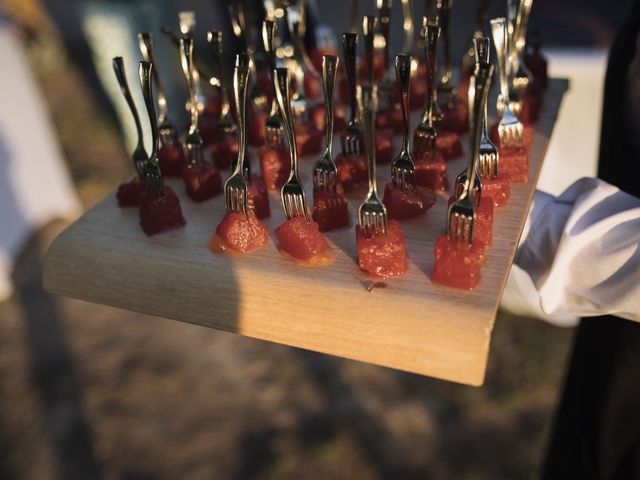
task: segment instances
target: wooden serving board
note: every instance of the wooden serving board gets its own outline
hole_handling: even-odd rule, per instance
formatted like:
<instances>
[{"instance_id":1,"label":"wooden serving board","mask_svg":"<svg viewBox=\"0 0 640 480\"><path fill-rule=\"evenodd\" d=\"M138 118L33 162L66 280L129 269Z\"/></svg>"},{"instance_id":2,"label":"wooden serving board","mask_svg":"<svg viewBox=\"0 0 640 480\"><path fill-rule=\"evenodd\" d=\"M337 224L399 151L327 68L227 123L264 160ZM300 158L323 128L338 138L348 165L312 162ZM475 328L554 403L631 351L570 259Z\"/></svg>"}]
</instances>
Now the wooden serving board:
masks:
<instances>
[{"instance_id":1,"label":"wooden serving board","mask_svg":"<svg viewBox=\"0 0 640 480\"><path fill-rule=\"evenodd\" d=\"M336 256L334 264L321 268L304 268L278 253L273 236L266 249L247 255L212 254L206 245L225 209L222 196L198 205L187 198L180 180L167 182L180 194L187 227L148 238L141 230L136 208L119 208L113 194L92 209L57 238L47 253L44 275L44 288L51 293L210 327L270 341L471 385L483 384L492 329L498 305L533 194L564 92L569 88L567 80L551 80L529 154L529 184L512 184L508 206L495 210L493 244L487 251L480 284L472 293L433 285L428 277L434 265L433 248L435 240L444 230L447 198L443 195L426 215L402 223L410 264L407 275L377 284L358 270L354 227L326 233ZM264 222L271 231L285 220L278 194L271 195L272 217ZM310 182L313 157L301 160L309 200L312 192ZM448 163L450 183L468 162L466 157ZM390 178L389 166L378 167L379 191ZM350 200L352 220L356 220L356 209L362 194ZM462 143L468 152L467 136Z\"/></svg>"}]
</instances>

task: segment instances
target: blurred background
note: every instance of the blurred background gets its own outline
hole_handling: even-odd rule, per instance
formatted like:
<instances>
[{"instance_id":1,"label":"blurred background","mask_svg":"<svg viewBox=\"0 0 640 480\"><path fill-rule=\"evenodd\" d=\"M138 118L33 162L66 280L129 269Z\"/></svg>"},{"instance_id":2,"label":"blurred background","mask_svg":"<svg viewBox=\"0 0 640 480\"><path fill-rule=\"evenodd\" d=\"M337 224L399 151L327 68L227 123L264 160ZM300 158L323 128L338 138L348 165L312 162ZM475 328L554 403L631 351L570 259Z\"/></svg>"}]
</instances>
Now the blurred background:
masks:
<instances>
[{"instance_id":1,"label":"blurred background","mask_svg":"<svg viewBox=\"0 0 640 480\"><path fill-rule=\"evenodd\" d=\"M17 260L11 267L14 292L0 304L0 479L292 479L535 478L543 459L574 331L501 311L495 325L486 383L482 388L467 387L92 304L48 296L41 289L42 258L49 244L73 216L97 203L131 173L128 117L111 70L111 57L124 55L132 82L138 55L136 33L145 29L155 34L160 67L176 124L187 123L182 107L186 95L175 51L158 30L164 25L177 29L177 12L193 9L197 14L196 34L201 42L210 28L224 31L226 55L235 53L225 2L207 1L6 0L0 3L0 46L2 69L25 69L18 83L1 82L4 118L16 116L32 104L12 104L13 88L26 88L42 118L19 133L29 142L46 144L46 154L59 164L55 173L36 169L46 187L61 181L52 198L60 198L60 207L37 215L29 235L11 240ZM571 77L572 89L563 107L540 186L557 194L577 177L594 173L599 133L600 100L607 51L631 1L565 0L536 0L529 28L539 30L552 75ZM452 15L454 58L460 58L470 37L475 14L475 1L457 0ZM347 1L315 1L317 19L337 34L349 29ZM401 46L400 3L395 1L392 24L393 48ZM490 1L490 17L504 15L504 1ZM360 14L373 13L373 2L361 1ZM423 13L423 2L413 2L416 21ZM0 122L0 160L7 140ZM576 139L575 133L581 124L588 134ZM7 218L0 217L0 229L10 228Z\"/></svg>"}]
</instances>

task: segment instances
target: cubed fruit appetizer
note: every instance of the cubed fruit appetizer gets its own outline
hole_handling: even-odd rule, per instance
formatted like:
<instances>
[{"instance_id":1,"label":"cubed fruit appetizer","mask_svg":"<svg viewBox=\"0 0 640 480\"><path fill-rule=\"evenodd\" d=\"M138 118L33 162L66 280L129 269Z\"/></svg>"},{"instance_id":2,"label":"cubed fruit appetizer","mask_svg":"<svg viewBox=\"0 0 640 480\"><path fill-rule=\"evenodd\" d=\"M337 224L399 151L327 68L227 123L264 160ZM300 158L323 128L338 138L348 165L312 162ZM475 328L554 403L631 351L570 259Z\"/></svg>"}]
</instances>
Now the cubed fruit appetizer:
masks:
<instances>
[{"instance_id":1,"label":"cubed fruit appetizer","mask_svg":"<svg viewBox=\"0 0 640 480\"><path fill-rule=\"evenodd\" d=\"M139 205L139 199L140 195L144 190L144 183L136 176L129 181L120 184L117 190L116 196L119 206L123 207L130 206L135 206Z\"/></svg>"},{"instance_id":2,"label":"cubed fruit appetizer","mask_svg":"<svg viewBox=\"0 0 640 480\"><path fill-rule=\"evenodd\" d=\"M438 129L436 139L436 149L442 156L445 161L448 161L462 156L463 152L462 146L459 135L455 132ZM429 155L431 150L431 146L428 141L414 133L414 156L417 158Z\"/></svg>"},{"instance_id":3,"label":"cubed fruit appetizer","mask_svg":"<svg viewBox=\"0 0 640 480\"><path fill-rule=\"evenodd\" d=\"M140 193L139 202L139 208L140 224L144 232L148 235L152 235L184 226L186 222L182 214L179 198L170 186L164 186L164 196L159 197L144 190Z\"/></svg>"},{"instance_id":4,"label":"cubed fruit appetizer","mask_svg":"<svg viewBox=\"0 0 640 480\"><path fill-rule=\"evenodd\" d=\"M400 189L390 182L385 186L383 202L387 210L388 218L398 220L410 218L421 214L427 211L436 201L436 197L432 190L421 187L416 187L415 191L409 191Z\"/></svg>"},{"instance_id":5,"label":"cubed fruit appetizer","mask_svg":"<svg viewBox=\"0 0 640 480\"><path fill-rule=\"evenodd\" d=\"M501 207L507 204L510 194L510 189L509 185L510 181L509 176L501 170L496 178L482 178L482 195L483 197L487 196L491 198L495 207Z\"/></svg>"},{"instance_id":6,"label":"cubed fruit appetizer","mask_svg":"<svg viewBox=\"0 0 640 480\"><path fill-rule=\"evenodd\" d=\"M323 132L317 129L314 124L310 123L305 124L299 124L295 125L295 132L298 155L302 157L309 155L316 154L320 152L322 148L323 140L324 136Z\"/></svg>"},{"instance_id":7,"label":"cubed fruit appetizer","mask_svg":"<svg viewBox=\"0 0 640 480\"><path fill-rule=\"evenodd\" d=\"M368 173L366 156L357 154L346 155L342 153L337 155L335 161L337 169L337 177L338 181L343 187L344 191L349 192L358 189L363 186L368 182Z\"/></svg>"},{"instance_id":8,"label":"cubed fruit appetizer","mask_svg":"<svg viewBox=\"0 0 640 480\"><path fill-rule=\"evenodd\" d=\"M199 132L202 138L204 145L209 145L214 142L216 135L217 128L218 122L218 116L204 115L199 118L198 122L198 126Z\"/></svg>"},{"instance_id":9,"label":"cubed fruit appetizer","mask_svg":"<svg viewBox=\"0 0 640 480\"><path fill-rule=\"evenodd\" d=\"M362 270L371 276L379 278L386 278L403 275L408 270L408 265L405 241L399 222L395 220L389 220L387 223L387 229L386 234L376 235L369 238L365 236L360 225L356 225L356 235L358 258L358 265Z\"/></svg>"},{"instance_id":10,"label":"cubed fruit appetizer","mask_svg":"<svg viewBox=\"0 0 640 480\"><path fill-rule=\"evenodd\" d=\"M485 247L491 246L492 240L493 216L493 202L492 198L486 195L483 188L479 205L475 209L473 233L473 240L480 242ZM448 199L448 205L451 205L455 199L453 196Z\"/></svg>"},{"instance_id":11,"label":"cubed fruit appetizer","mask_svg":"<svg viewBox=\"0 0 640 480\"><path fill-rule=\"evenodd\" d=\"M311 108L310 118L317 129L322 132L326 130L326 109L324 103L320 103ZM334 111L334 132L342 130L345 126L346 108L341 104L335 104Z\"/></svg>"},{"instance_id":12,"label":"cubed fruit appetizer","mask_svg":"<svg viewBox=\"0 0 640 480\"><path fill-rule=\"evenodd\" d=\"M523 124L523 141L525 149L529 152L532 142L533 138L534 126L531 124ZM491 126L489 133L490 140L497 146L501 145L499 139L498 121Z\"/></svg>"},{"instance_id":13,"label":"cubed fruit appetizer","mask_svg":"<svg viewBox=\"0 0 640 480\"><path fill-rule=\"evenodd\" d=\"M308 72L305 72L304 79L304 94L307 99L312 100L319 100L322 95L322 87L319 78L315 78L313 75Z\"/></svg>"},{"instance_id":14,"label":"cubed fruit appetizer","mask_svg":"<svg viewBox=\"0 0 640 480\"><path fill-rule=\"evenodd\" d=\"M347 200L346 200L342 186L338 183L335 193L325 190L314 190L313 199L314 199L313 212L313 216L318 225L321 232L342 228L350 225L350 220Z\"/></svg>"},{"instance_id":15,"label":"cubed fruit appetizer","mask_svg":"<svg viewBox=\"0 0 640 480\"><path fill-rule=\"evenodd\" d=\"M180 144L177 143L173 144L163 144L158 151L158 157L159 167L162 173L163 177L178 177L181 175L182 169L185 164L185 160L183 148Z\"/></svg>"},{"instance_id":16,"label":"cubed fruit appetizer","mask_svg":"<svg viewBox=\"0 0 640 480\"><path fill-rule=\"evenodd\" d=\"M448 190L447 171L447 167L443 157L438 151L433 154L423 155L419 157L414 156L414 160L416 175L416 185L428 188L435 192L441 191L443 192Z\"/></svg>"},{"instance_id":17,"label":"cubed fruit appetizer","mask_svg":"<svg viewBox=\"0 0 640 480\"><path fill-rule=\"evenodd\" d=\"M403 122L401 110L397 104L392 104L390 108L383 110L377 112L375 121L376 125L376 129L380 130L383 129L389 129L395 134L401 133L403 128Z\"/></svg>"},{"instance_id":18,"label":"cubed fruit appetizer","mask_svg":"<svg viewBox=\"0 0 640 480\"><path fill-rule=\"evenodd\" d=\"M196 164L186 165L182 171L182 175L186 188L187 193L191 199L197 202L201 202L216 196L222 192L222 184L220 172L211 164L207 162L201 162Z\"/></svg>"},{"instance_id":19,"label":"cubed fruit appetizer","mask_svg":"<svg viewBox=\"0 0 640 480\"><path fill-rule=\"evenodd\" d=\"M410 98L410 108L413 110L422 108L426 102L427 96L427 83L425 82L423 77L419 77L416 73L416 75L412 75L410 82L410 89L411 93Z\"/></svg>"},{"instance_id":20,"label":"cubed fruit appetizer","mask_svg":"<svg viewBox=\"0 0 640 480\"><path fill-rule=\"evenodd\" d=\"M458 101L453 104L453 106L443 106L442 109L443 117L439 124L439 132L454 132L459 135L468 132L469 128L468 111L465 103Z\"/></svg>"},{"instance_id":21,"label":"cubed fruit appetizer","mask_svg":"<svg viewBox=\"0 0 640 480\"><path fill-rule=\"evenodd\" d=\"M274 230L274 234L279 244L279 248L281 252L291 257L299 264L306 266L322 266L327 265L333 261L333 255L329 246L326 240L320 231L317 223L313 221L307 222L303 216L295 216L278 227Z\"/></svg>"},{"instance_id":22,"label":"cubed fruit appetizer","mask_svg":"<svg viewBox=\"0 0 640 480\"><path fill-rule=\"evenodd\" d=\"M484 246L475 238L471 246L466 243L449 239L447 235L442 235L437 240L434 247L435 263L435 267L431 274L431 279L433 283L439 284L460 289L471 290L476 287L481 278L481 267L484 262Z\"/></svg>"},{"instance_id":23,"label":"cubed fruit appetizer","mask_svg":"<svg viewBox=\"0 0 640 480\"><path fill-rule=\"evenodd\" d=\"M436 148L443 156L446 162L447 161L461 157L463 153L462 145L460 141L460 136L456 132L439 130L436 139Z\"/></svg>"},{"instance_id":24,"label":"cubed fruit appetizer","mask_svg":"<svg viewBox=\"0 0 640 480\"><path fill-rule=\"evenodd\" d=\"M262 178L254 175L248 185L248 203L249 207L255 214L258 219L266 218L270 216L270 207L268 191Z\"/></svg>"},{"instance_id":25,"label":"cubed fruit appetizer","mask_svg":"<svg viewBox=\"0 0 640 480\"><path fill-rule=\"evenodd\" d=\"M249 145L258 147L264 145L265 141L265 123L269 113L254 113L248 117L247 132L247 138Z\"/></svg>"},{"instance_id":26,"label":"cubed fruit appetizer","mask_svg":"<svg viewBox=\"0 0 640 480\"><path fill-rule=\"evenodd\" d=\"M542 103L542 98L538 95L533 92L533 90L529 89L522 99L522 108L520 113L519 118L524 124L532 124L538 121L539 113Z\"/></svg>"},{"instance_id":27,"label":"cubed fruit appetizer","mask_svg":"<svg viewBox=\"0 0 640 480\"><path fill-rule=\"evenodd\" d=\"M386 67L385 65L384 56L380 54L374 56L373 63L374 67L373 72L374 81L380 81L384 76L385 71ZM367 76L368 74L368 62L366 57L359 58L358 65L359 65L358 72L359 80L362 82L368 82Z\"/></svg>"},{"instance_id":28,"label":"cubed fruit appetizer","mask_svg":"<svg viewBox=\"0 0 640 480\"><path fill-rule=\"evenodd\" d=\"M217 252L249 253L257 250L264 246L268 241L269 236L268 231L256 216L253 210L249 210L246 216L241 212L227 213L223 218L217 227L215 233L209 241L209 247L212 251Z\"/></svg>"},{"instance_id":29,"label":"cubed fruit appetizer","mask_svg":"<svg viewBox=\"0 0 640 480\"><path fill-rule=\"evenodd\" d=\"M281 188L287 180L289 176L291 167L291 160L289 154L284 146L264 146L259 149L259 154L262 174L265 185L268 190L277 190Z\"/></svg>"},{"instance_id":30,"label":"cubed fruit appetizer","mask_svg":"<svg viewBox=\"0 0 640 480\"><path fill-rule=\"evenodd\" d=\"M224 170L229 169L235 157L237 157L239 148L237 135L232 133L224 133L226 134L217 135L215 140L212 145L212 160L217 169Z\"/></svg>"},{"instance_id":31,"label":"cubed fruit appetizer","mask_svg":"<svg viewBox=\"0 0 640 480\"><path fill-rule=\"evenodd\" d=\"M393 147L394 133L392 129L376 129L375 134L376 162L378 164L388 164L393 160L395 152ZM361 141L361 145L364 153L364 146Z\"/></svg>"},{"instance_id":32,"label":"cubed fruit appetizer","mask_svg":"<svg viewBox=\"0 0 640 480\"><path fill-rule=\"evenodd\" d=\"M518 147L504 148L498 147L500 171L504 173L508 177L510 182L515 183L528 183L528 155L527 150L523 147Z\"/></svg>"}]
</instances>

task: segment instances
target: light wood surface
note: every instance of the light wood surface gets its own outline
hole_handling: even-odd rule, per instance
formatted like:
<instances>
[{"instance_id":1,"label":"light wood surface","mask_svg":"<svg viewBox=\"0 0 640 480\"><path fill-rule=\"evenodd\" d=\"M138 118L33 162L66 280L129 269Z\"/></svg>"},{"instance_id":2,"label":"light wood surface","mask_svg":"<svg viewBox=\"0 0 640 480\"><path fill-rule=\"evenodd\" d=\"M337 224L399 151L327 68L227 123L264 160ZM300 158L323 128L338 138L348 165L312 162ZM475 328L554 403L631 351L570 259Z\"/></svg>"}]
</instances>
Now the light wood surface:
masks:
<instances>
[{"instance_id":1,"label":"light wood surface","mask_svg":"<svg viewBox=\"0 0 640 480\"><path fill-rule=\"evenodd\" d=\"M206 244L224 212L222 196L197 205L186 197L181 181L168 181L180 195L187 227L148 238L139 227L137 208L119 208L111 194L58 237L45 257L44 288L52 293L210 327L270 341L471 385L483 384L492 330L498 305L532 197L563 94L568 86L567 80L551 80L530 153L529 184L512 185L508 206L495 210L493 245L487 251L480 284L472 293L433 285L428 278L433 266L433 244L445 228L446 196L439 197L436 204L425 216L402 222L410 263L409 272L402 278L385 281L386 287L370 288L374 282L360 271L356 262L355 228L326 233L336 256L334 264L316 269L300 267L278 253L273 237L265 249L245 256L210 253ZM285 220L277 195L271 195L272 217L264 222L271 231ZM314 159L308 158L301 161L309 199L311 196L310 176ZM466 157L449 163L449 177L452 182L467 161ZM379 167L379 191L390 178L388 166ZM353 222L361 195L349 200ZM468 152L467 137L462 142Z\"/></svg>"}]
</instances>

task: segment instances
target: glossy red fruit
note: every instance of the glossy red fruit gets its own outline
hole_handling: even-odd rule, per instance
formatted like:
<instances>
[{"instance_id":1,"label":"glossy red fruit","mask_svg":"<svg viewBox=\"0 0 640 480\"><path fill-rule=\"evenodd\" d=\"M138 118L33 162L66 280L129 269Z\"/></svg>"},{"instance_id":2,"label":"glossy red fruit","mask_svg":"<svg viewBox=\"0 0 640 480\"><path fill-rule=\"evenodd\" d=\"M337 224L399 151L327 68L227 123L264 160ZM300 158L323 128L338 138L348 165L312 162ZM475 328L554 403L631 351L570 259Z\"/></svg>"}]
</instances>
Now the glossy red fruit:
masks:
<instances>
[{"instance_id":1,"label":"glossy red fruit","mask_svg":"<svg viewBox=\"0 0 640 480\"><path fill-rule=\"evenodd\" d=\"M215 140L218 122L218 116L204 115L199 118L198 123L199 132L203 140L203 144L208 146Z\"/></svg>"},{"instance_id":2,"label":"glossy red fruit","mask_svg":"<svg viewBox=\"0 0 640 480\"><path fill-rule=\"evenodd\" d=\"M498 148L500 163L500 171L507 175L511 183L528 183L528 154L526 149L522 147L519 148Z\"/></svg>"},{"instance_id":3,"label":"glossy red fruit","mask_svg":"<svg viewBox=\"0 0 640 480\"><path fill-rule=\"evenodd\" d=\"M474 240L471 247L462 242L451 241L446 235L442 235L437 240L434 247L435 263L435 267L431 274L431 279L433 283L439 284L465 290L471 290L476 287L480 280L481 276L481 267L484 262L484 248L479 241Z\"/></svg>"},{"instance_id":4,"label":"glossy red fruit","mask_svg":"<svg viewBox=\"0 0 640 480\"><path fill-rule=\"evenodd\" d=\"M139 200L139 208L140 224L147 235L152 235L184 226L186 223L181 211L180 200L171 187L165 186L164 196L160 197L148 193L144 190L140 193Z\"/></svg>"},{"instance_id":5,"label":"glossy red fruit","mask_svg":"<svg viewBox=\"0 0 640 480\"><path fill-rule=\"evenodd\" d=\"M326 109L324 103L321 103L311 108L310 117L315 126L319 131L324 132L326 128ZM341 131L345 126L346 122L345 118L347 113L344 105L340 104L335 104L334 109L334 132Z\"/></svg>"},{"instance_id":6,"label":"glossy red fruit","mask_svg":"<svg viewBox=\"0 0 640 480\"><path fill-rule=\"evenodd\" d=\"M523 124L523 138L524 148L529 152L532 142L533 138L534 126L531 124ZM496 146L500 146L498 125L498 121L490 127L489 134L490 139Z\"/></svg>"},{"instance_id":7,"label":"glossy red fruit","mask_svg":"<svg viewBox=\"0 0 640 480\"><path fill-rule=\"evenodd\" d=\"M248 186L248 201L249 207L255 214L258 219L266 218L270 216L270 207L268 191L262 178L261 178L253 174L251 181Z\"/></svg>"},{"instance_id":8,"label":"glossy red fruit","mask_svg":"<svg viewBox=\"0 0 640 480\"><path fill-rule=\"evenodd\" d=\"M438 130L438 134L436 138L436 147L439 153L441 153L446 161L458 158L462 156L463 152L462 146L459 135L455 132L451 131L444 131Z\"/></svg>"},{"instance_id":9,"label":"glossy red fruit","mask_svg":"<svg viewBox=\"0 0 640 480\"><path fill-rule=\"evenodd\" d=\"M473 234L473 242L478 241L485 247L491 246L492 241L493 211L493 202L491 198L485 194L484 189L483 189L480 202L475 211ZM455 199L453 196L448 199L448 205L450 206Z\"/></svg>"},{"instance_id":10,"label":"glossy red fruit","mask_svg":"<svg viewBox=\"0 0 640 480\"><path fill-rule=\"evenodd\" d=\"M182 175L186 188L187 193L191 199L197 202L201 202L220 194L222 191L222 184L220 172L211 164L207 162L202 162L192 165L186 165L182 171Z\"/></svg>"},{"instance_id":11,"label":"glossy red fruit","mask_svg":"<svg viewBox=\"0 0 640 480\"><path fill-rule=\"evenodd\" d=\"M139 197L142 191L144 191L144 183L136 175L134 178L127 182L122 183L117 190L116 196L119 206L123 207L130 206L137 206L139 203Z\"/></svg>"},{"instance_id":12,"label":"glossy red fruit","mask_svg":"<svg viewBox=\"0 0 640 480\"><path fill-rule=\"evenodd\" d=\"M392 183L388 183L385 187L383 202L387 210L388 218L399 220L410 218L421 214L427 211L436 201L436 197L432 190L421 187L417 187L414 192L409 192L396 188Z\"/></svg>"},{"instance_id":13,"label":"glossy red fruit","mask_svg":"<svg viewBox=\"0 0 640 480\"><path fill-rule=\"evenodd\" d=\"M249 253L257 250L264 246L268 241L269 235L268 231L251 209L246 216L242 213L227 213L216 228L215 235L209 240L209 246L212 251L229 251L239 253Z\"/></svg>"},{"instance_id":14,"label":"glossy red fruit","mask_svg":"<svg viewBox=\"0 0 640 480\"><path fill-rule=\"evenodd\" d=\"M435 155L426 155L419 157L414 156L414 160L416 175L416 185L428 188L434 191L448 191L447 171L447 167L443 157L440 153L436 152Z\"/></svg>"},{"instance_id":15,"label":"glossy red fruit","mask_svg":"<svg viewBox=\"0 0 640 480\"><path fill-rule=\"evenodd\" d=\"M158 152L158 160L160 169L162 173L163 177L177 177L181 176L182 167L185 165L184 151L181 145L176 143L172 145L166 144L161 146Z\"/></svg>"},{"instance_id":16,"label":"glossy red fruit","mask_svg":"<svg viewBox=\"0 0 640 480\"><path fill-rule=\"evenodd\" d=\"M368 179L367 161L365 156L357 154L347 155L342 153L337 155L335 161L338 173L337 176L338 181L346 192L355 190L361 187L367 183Z\"/></svg>"},{"instance_id":17,"label":"glossy red fruit","mask_svg":"<svg viewBox=\"0 0 640 480\"><path fill-rule=\"evenodd\" d=\"M465 103L459 101L454 103L452 107L442 106L443 119L439 123L439 132L453 132L459 135L468 132L469 128L468 111Z\"/></svg>"},{"instance_id":18,"label":"glossy red fruit","mask_svg":"<svg viewBox=\"0 0 640 480\"><path fill-rule=\"evenodd\" d=\"M264 146L259 149L259 152L262 174L265 185L268 190L278 190L282 187L289 177L291 166L291 160L289 154L285 149L287 147L278 147Z\"/></svg>"},{"instance_id":19,"label":"glossy red fruit","mask_svg":"<svg viewBox=\"0 0 640 480\"><path fill-rule=\"evenodd\" d=\"M401 133L403 128L403 122L401 109L399 104L392 104L390 108L386 110L379 111L376 115L375 125L377 130L387 129L391 130L395 134Z\"/></svg>"},{"instance_id":20,"label":"glossy red fruit","mask_svg":"<svg viewBox=\"0 0 640 480\"><path fill-rule=\"evenodd\" d=\"M496 207L501 207L507 204L510 194L510 189L509 185L510 181L509 176L501 171L497 178L490 179L486 178L482 178L482 195L483 197L487 196L492 198L493 204Z\"/></svg>"},{"instance_id":21,"label":"glossy red fruit","mask_svg":"<svg viewBox=\"0 0 640 480\"><path fill-rule=\"evenodd\" d=\"M313 264L314 259L319 259L324 258L329 246L326 240L320 231L318 225L313 221L307 223L303 216L297 216L288 220L274 230L274 235L279 243L279 248L285 253L296 259Z\"/></svg>"},{"instance_id":22,"label":"glossy red fruit","mask_svg":"<svg viewBox=\"0 0 640 480\"><path fill-rule=\"evenodd\" d=\"M264 145L265 141L265 123L269 113L255 113L249 116L247 124L247 139L249 145L258 147Z\"/></svg>"},{"instance_id":23,"label":"glossy red fruit","mask_svg":"<svg viewBox=\"0 0 640 480\"><path fill-rule=\"evenodd\" d=\"M318 100L322 97L322 87L319 78L316 78L308 72L305 72L304 79L304 94L306 98L313 101Z\"/></svg>"},{"instance_id":24,"label":"glossy red fruit","mask_svg":"<svg viewBox=\"0 0 640 480\"><path fill-rule=\"evenodd\" d=\"M394 133L392 129L376 129L375 134L376 162L378 164L389 164L393 159L395 154L393 146L394 137ZM364 145L361 141L362 152L365 154Z\"/></svg>"},{"instance_id":25,"label":"glossy red fruit","mask_svg":"<svg viewBox=\"0 0 640 480\"><path fill-rule=\"evenodd\" d=\"M234 159L238 154L238 137L234 134L224 134L222 135L218 135L212 146L212 160L217 169L224 170L229 169Z\"/></svg>"},{"instance_id":26,"label":"glossy red fruit","mask_svg":"<svg viewBox=\"0 0 640 480\"><path fill-rule=\"evenodd\" d=\"M342 228L350 225L350 220L347 200L346 200L342 186L338 184L335 193L328 192L323 190L319 191L314 190L313 199L314 199L313 212L314 218L318 225L321 232Z\"/></svg>"},{"instance_id":27,"label":"glossy red fruit","mask_svg":"<svg viewBox=\"0 0 640 480\"><path fill-rule=\"evenodd\" d=\"M297 151L299 156L302 157L319 153L322 149L324 133L317 129L313 123L308 123L306 124L299 124L295 125L295 131Z\"/></svg>"},{"instance_id":28,"label":"glossy red fruit","mask_svg":"<svg viewBox=\"0 0 640 480\"><path fill-rule=\"evenodd\" d=\"M395 220L389 220L387 226L387 231L385 235L378 235L371 238L366 238L363 234L360 226L356 224L356 237L358 256L358 264L361 269L371 276L381 278L386 278L401 275L405 273L408 267L406 248L404 237L399 222Z\"/></svg>"}]
</instances>

